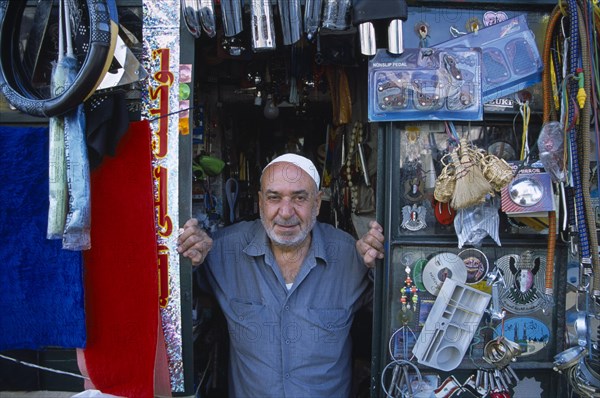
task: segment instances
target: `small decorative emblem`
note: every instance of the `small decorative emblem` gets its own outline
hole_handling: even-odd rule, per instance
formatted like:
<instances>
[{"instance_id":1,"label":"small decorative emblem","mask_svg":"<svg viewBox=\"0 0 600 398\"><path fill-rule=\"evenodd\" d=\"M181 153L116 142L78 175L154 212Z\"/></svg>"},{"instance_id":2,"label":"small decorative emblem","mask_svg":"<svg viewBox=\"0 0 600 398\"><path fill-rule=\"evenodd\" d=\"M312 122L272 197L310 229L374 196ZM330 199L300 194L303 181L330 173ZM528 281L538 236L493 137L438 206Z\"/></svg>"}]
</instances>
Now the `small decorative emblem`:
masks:
<instances>
[{"instance_id":1,"label":"small decorative emblem","mask_svg":"<svg viewBox=\"0 0 600 398\"><path fill-rule=\"evenodd\" d=\"M426 209L422 206L417 206L417 204L411 205L413 206L407 205L402 208L403 220L401 226L403 228L412 231L417 231L423 229L427 226L425 221L426 213Z\"/></svg>"}]
</instances>

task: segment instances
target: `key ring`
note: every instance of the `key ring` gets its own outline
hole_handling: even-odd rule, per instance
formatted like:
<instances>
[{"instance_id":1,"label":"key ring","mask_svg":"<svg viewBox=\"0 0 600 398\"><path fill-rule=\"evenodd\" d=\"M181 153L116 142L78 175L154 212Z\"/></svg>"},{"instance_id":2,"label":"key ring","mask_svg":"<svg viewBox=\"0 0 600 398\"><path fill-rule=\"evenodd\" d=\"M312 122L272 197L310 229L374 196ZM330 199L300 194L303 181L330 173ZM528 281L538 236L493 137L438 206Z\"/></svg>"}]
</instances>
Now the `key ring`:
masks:
<instances>
[{"instance_id":1,"label":"key ring","mask_svg":"<svg viewBox=\"0 0 600 398\"><path fill-rule=\"evenodd\" d=\"M503 335L493 340L490 340L484 347L483 358L486 362L499 368L503 368L515 360L515 358L521 354L521 349L518 344L507 339Z\"/></svg>"},{"instance_id":2,"label":"key ring","mask_svg":"<svg viewBox=\"0 0 600 398\"><path fill-rule=\"evenodd\" d=\"M576 346L568 349L554 356L554 365L553 369L561 374L563 371L572 367L578 363L579 359L587 355L588 349L580 346Z\"/></svg>"}]
</instances>

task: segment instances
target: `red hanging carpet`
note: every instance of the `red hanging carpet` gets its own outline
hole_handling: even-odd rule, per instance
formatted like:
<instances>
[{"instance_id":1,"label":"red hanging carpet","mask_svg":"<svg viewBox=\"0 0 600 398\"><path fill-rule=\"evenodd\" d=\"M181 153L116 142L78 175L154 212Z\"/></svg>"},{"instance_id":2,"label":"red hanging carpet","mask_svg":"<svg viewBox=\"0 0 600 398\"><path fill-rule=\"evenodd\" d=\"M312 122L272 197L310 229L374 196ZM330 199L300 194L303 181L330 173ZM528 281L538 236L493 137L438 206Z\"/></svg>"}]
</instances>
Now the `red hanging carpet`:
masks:
<instances>
[{"instance_id":1,"label":"red hanging carpet","mask_svg":"<svg viewBox=\"0 0 600 398\"><path fill-rule=\"evenodd\" d=\"M154 368L156 353L158 318L157 248L154 218L154 204L151 157L151 133L148 121L130 123L130 129L121 140L114 158L105 158L102 164L92 173L91 182L92 206L92 249L85 253L85 297L88 335L87 348L83 351L87 372L95 388L105 393L121 396L141 398L154 396Z\"/></svg>"}]
</instances>

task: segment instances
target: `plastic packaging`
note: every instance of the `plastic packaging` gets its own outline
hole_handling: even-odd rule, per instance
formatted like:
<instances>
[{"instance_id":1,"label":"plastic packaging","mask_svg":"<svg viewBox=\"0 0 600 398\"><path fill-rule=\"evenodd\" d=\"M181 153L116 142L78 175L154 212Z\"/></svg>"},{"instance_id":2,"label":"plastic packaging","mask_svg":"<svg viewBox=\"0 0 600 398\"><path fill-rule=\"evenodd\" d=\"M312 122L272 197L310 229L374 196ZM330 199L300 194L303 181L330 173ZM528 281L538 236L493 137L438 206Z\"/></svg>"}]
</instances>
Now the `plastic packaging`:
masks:
<instances>
[{"instance_id":1,"label":"plastic packaging","mask_svg":"<svg viewBox=\"0 0 600 398\"><path fill-rule=\"evenodd\" d=\"M195 38L199 38L201 35L200 21L198 20L198 16L194 7L195 5L194 3L188 4L185 0L181 0L181 6L183 19L187 28L189 33Z\"/></svg>"},{"instance_id":2,"label":"plastic packaging","mask_svg":"<svg viewBox=\"0 0 600 398\"><path fill-rule=\"evenodd\" d=\"M216 36L216 26L215 15L214 0L200 0L199 18L202 28L208 37L212 38Z\"/></svg>"},{"instance_id":3,"label":"plastic packaging","mask_svg":"<svg viewBox=\"0 0 600 398\"><path fill-rule=\"evenodd\" d=\"M222 17L224 33L225 37L230 37L234 36L238 34L243 30L242 17L242 0L221 0L220 3L222 11Z\"/></svg>"},{"instance_id":4,"label":"plastic packaging","mask_svg":"<svg viewBox=\"0 0 600 398\"><path fill-rule=\"evenodd\" d=\"M499 235L499 215L500 201L496 196L488 199L483 203L457 211L454 221L454 225L458 240L458 247L461 248L466 244L476 246L480 246L483 239L488 235L495 241L498 246L501 246Z\"/></svg>"},{"instance_id":5,"label":"plastic packaging","mask_svg":"<svg viewBox=\"0 0 600 398\"><path fill-rule=\"evenodd\" d=\"M295 43L300 40L302 33L302 21L301 16L302 14L300 0L278 0L278 6L284 45L290 45Z\"/></svg>"},{"instance_id":6,"label":"plastic packaging","mask_svg":"<svg viewBox=\"0 0 600 398\"><path fill-rule=\"evenodd\" d=\"M542 63L533 32L529 28L524 14L499 23L436 45L436 48L475 47L482 48L482 71L483 101L487 102L500 97L512 94L541 81Z\"/></svg>"},{"instance_id":7,"label":"plastic packaging","mask_svg":"<svg viewBox=\"0 0 600 398\"><path fill-rule=\"evenodd\" d=\"M554 182L560 182L565 180L564 159L564 151L563 128L562 124L559 122L550 122L543 125L537 142L539 153L539 161L543 164L544 168L551 176Z\"/></svg>"},{"instance_id":8,"label":"plastic packaging","mask_svg":"<svg viewBox=\"0 0 600 398\"><path fill-rule=\"evenodd\" d=\"M350 0L324 0L325 2L323 13L323 22L322 27L333 30L344 30L350 28L349 17L349 13L351 5Z\"/></svg>"},{"instance_id":9,"label":"plastic packaging","mask_svg":"<svg viewBox=\"0 0 600 398\"><path fill-rule=\"evenodd\" d=\"M276 46L273 11L269 0L251 0L251 22L250 22L252 34L252 48L254 52L273 50L277 47Z\"/></svg>"},{"instance_id":10,"label":"plastic packaging","mask_svg":"<svg viewBox=\"0 0 600 398\"><path fill-rule=\"evenodd\" d=\"M421 49L408 49L400 56L392 56L384 49L380 49L369 63L369 98L369 121L442 120L482 120L483 108L481 98L481 53L479 49L456 48L423 48Z\"/></svg>"},{"instance_id":11,"label":"plastic packaging","mask_svg":"<svg viewBox=\"0 0 600 398\"><path fill-rule=\"evenodd\" d=\"M305 8L304 21L304 29L306 33L309 40L312 40L315 35L320 27L321 20L322 4L322 0L306 0Z\"/></svg>"}]
</instances>

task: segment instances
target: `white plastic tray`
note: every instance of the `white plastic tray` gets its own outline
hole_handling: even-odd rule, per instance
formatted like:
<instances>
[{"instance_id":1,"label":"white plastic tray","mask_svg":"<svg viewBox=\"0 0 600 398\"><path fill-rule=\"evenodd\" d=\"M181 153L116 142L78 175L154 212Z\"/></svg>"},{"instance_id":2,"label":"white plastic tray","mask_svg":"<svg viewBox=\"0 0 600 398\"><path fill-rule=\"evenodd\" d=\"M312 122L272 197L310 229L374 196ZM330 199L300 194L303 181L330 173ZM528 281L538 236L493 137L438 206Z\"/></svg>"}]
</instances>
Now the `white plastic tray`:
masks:
<instances>
[{"instance_id":1,"label":"white plastic tray","mask_svg":"<svg viewBox=\"0 0 600 398\"><path fill-rule=\"evenodd\" d=\"M440 291L414 347L413 352L419 363L444 371L454 370L460 363L477 329L486 308L491 298L489 294L480 291L452 279L446 279Z\"/></svg>"}]
</instances>

